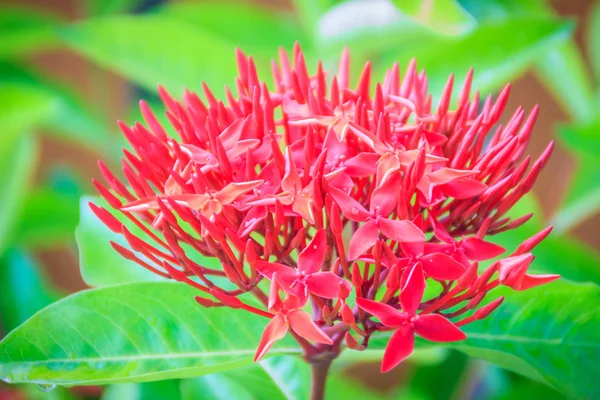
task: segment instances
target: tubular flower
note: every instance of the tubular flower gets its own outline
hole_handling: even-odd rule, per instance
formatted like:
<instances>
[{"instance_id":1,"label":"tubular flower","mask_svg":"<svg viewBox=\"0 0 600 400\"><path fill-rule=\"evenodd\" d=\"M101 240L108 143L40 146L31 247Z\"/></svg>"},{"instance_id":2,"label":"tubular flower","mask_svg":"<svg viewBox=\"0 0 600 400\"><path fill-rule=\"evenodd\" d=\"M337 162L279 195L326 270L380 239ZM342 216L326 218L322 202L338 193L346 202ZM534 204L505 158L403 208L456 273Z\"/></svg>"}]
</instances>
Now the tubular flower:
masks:
<instances>
[{"instance_id":1,"label":"tubular flower","mask_svg":"<svg viewBox=\"0 0 600 400\"><path fill-rule=\"evenodd\" d=\"M349 53L344 51L336 77L327 76L319 62L315 75L308 72L301 49L295 46L291 62L285 50L273 66L274 88L260 81L252 58L237 51L236 95L227 87L223 103L203 84L204 100L188 90L179 101L158 87L171 127L166 130L143 101L140 108L147 126L119 124L131 146L122 162L122 182L102 162L99 166L107 184L93 182L110 207L90 204L92 210L111 230L123 236L129 246L111 244L124 257L161 276L189 284L203 293L195 299L204 307L233 307L268 319L255 359L261 359L273 344L290 331L301 344L309 360L323 352L338 355L344 342L350 349L365 350L373 333L392 331L381 369L388 372L412 353L415 334L432 341L457 341L465 338L459 327L488 315L502 303L502 297L480 308L485 295L500 284L520 291L558 279L557 275L532 276L526 272L534 257L531 252L550 232L550 227L526 240L511 254L492 241L493 235L522 225L532 214L512 220L506 213L530 190L553 149L552 142L534 163L524 154L537 114L537 106L528 115L519 107L505 125L497 125L506 104L510 87L480 103L480 93L471 94L472 70L468 73L454 109L450 109L454 80L451 75L436 107L427 91L427 76L411 61L402 77L397 63L387 72L382 83L371 84L370 63L366 64L356 86L349 86ZM219 269L202 265L209 256L218 259ZM422 297L428 284L440 289L436 294L430 289L426 300ZM496 259L480 272L478 262ZM258 299L250 305L247 296Z\"/></svg>"}]
</instances>

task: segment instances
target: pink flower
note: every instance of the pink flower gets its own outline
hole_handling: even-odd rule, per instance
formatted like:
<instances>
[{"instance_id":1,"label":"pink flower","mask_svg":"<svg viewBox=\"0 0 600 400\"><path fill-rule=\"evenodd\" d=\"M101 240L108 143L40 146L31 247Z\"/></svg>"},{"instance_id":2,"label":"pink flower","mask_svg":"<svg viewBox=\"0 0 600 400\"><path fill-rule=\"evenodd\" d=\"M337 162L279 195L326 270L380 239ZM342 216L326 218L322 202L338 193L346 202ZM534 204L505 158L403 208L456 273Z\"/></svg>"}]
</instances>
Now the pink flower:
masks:
<instances>
[{"instance_id":1,"label":"pink flower","mask_svg":"<svg viewBox=\"0 0 600 400\"><path fill-rule=\"evenodd\" d=\"M426 285L421 264L417 263L410 271L408 277L400 295L400 304L402 312L386 304L362 298L357 298L357 304L364 310L380 319L381 323L384 327L393 328L394 332L389 341L384 354L381 368L381 372L387 372L395 367L411 354L414 348L414 333L428 340L436 342L447 342L458 341L466 339L465 334L447 319L439 314L415 314L421 302Z\"/></svg>"},{"instance_id":2,"label":"pink flower","mask_svg":"<svg viewBox=\"0 0 600 400\"><path fill-rule=\"evenodd\" d=\"M324 344L332 345L333 341L314 323L311 316L306 312L301 309L304 304L297 296L288 296L286 300L282 301L278 293L280 288L287 286L279 280L277 273L273 274L273 282L270 289L268 309L275 314L271 321L266 326L258 346L254 361L260 360L274 343L284 337L289 328L304 339Z\"/></svg>"},{"instance_id":3,"label":"pink flower","mask_svg":"<svg viewBox=\"0 0 600 400\"><path fill-rule=\"evenodd\" d=\"M132 149L124 151L120 180L104 163L98 163L107 185L93 181L108 207L90 204L92 211L114 232L122 236L128 245L110 243L120 255L161 276L185 283L199 290L198 303L205 307L229 307L268 319L256 355L257 361L290 330L309 360L340 353L344 341L350 349L365 350L373 333L394 330L383 359L382 370L392 369L412 352L415 334L432 341L454 341L466 338L457 327L485 317L501 305L501 298L481 307L482 302L499 284L521 291L556 279L557 275L531 275L526 272L533 259L532 250L551 232L549 227L525 241L508 257L503 247L493 242L493 234L516 228L530 219L531 213L513 220L506 214L531 188L554 148L552 142L535 162L524 155L538 111L536 106L527 117L521 107L500 127L495 127L505 107L510 89L508 85L494 101L491 96L482 102L479 93L471 94L473 71L468 73L455 103L451 101L455 80L451 76L436 106L427 90L427 76L411 61L403 76L395 63L379 84L372 81L370 63L366 64L355 87L349 87L349 52L344 50L337 73L329 80L320 62L314 74L310 73L298 44L290 58L284 50L272 67L274 87L260 81L253 59L239 51L235 54L239 72L234 90L227 88L222 102L203 84L204 100L187 90L179 101L160 86L159 91L171 129L162 126L144 101L140 105L146 125L118 123ZM213 269L202 264L208 256L218 259L220 266ZM478 261L497 259L480 272ZM429 283L428 300L422 297Z\"/></svg>"}]
</instances>

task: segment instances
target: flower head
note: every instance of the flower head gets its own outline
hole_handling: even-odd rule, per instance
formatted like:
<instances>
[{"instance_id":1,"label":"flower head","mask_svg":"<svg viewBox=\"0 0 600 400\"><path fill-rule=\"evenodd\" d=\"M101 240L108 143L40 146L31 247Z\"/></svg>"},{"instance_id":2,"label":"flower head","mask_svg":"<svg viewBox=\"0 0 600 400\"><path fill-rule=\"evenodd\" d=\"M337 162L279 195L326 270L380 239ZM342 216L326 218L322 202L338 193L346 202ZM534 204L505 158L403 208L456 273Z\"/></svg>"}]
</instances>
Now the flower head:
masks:
<instances>
[{"instance_id":1,"label":"flower head","mask_svg":"<svg viewBox=\"0 0 600 400\"><path fill-rule=\"evenodd\" d=\"M279 64L273 64L274 88L260 81L253 60L238 50L237 96L227 87L223 103L204 85L205 101L188 91L180 102L159 88L172 129L164 129L145 103L140 104L147 127L119 123L133 150L124 150L123 183L101 162L100 167L109 187L95 182L102 197L144 234L138 237L106 209L91 203L92 210L110 229L124 236L130 248L112 243L121 255L160 275L191 285L204 293L197 301L205 307L229 306L269 318L255 357L259 359L290 330L310 357L322 351L338 352L343 341L352 349L363 350L374 331L393 331L381 367L387 372L412 353L415 334L432 341L457 341L466 338L458 327L489 315L503 300L499 299L479 308L487 293L501 284L519 291L554 280L556 275L534 276L526 272L533 259L531 251L551 230L547 229L522 243L509 257L500 258L479 272L479 262L502 257L506 249L492 242L493 235L525 224L531 215L512 220L506 212L530 190L554 146L552 142L536 162L523 156L537 115L537 106L527 117L520 107L504 126L495 127L506 105L510 87L506 87L494 102L489 96L480 108L479 92L471 96L472 70L468 73L454 109L450 109L454 80L451 76L435 108L427 88L427 76L412 61L401 78L398 64L394 64L381 83L371 84L370 63L366 65L356 86L349 86L349 52L343 53L338 73L330 79L319 64L314 75L309 74L301 49L295 46L292 62L282 50ZM219 259L220 269L207 268L194 253ZM442 289L432 297L423 299L426 286L433 282ZM247 293L258 300L249 304ZM349 299L353 290L357 303ZM223 276L231 282L223 286Z\"/></svg>"}]
</instances>

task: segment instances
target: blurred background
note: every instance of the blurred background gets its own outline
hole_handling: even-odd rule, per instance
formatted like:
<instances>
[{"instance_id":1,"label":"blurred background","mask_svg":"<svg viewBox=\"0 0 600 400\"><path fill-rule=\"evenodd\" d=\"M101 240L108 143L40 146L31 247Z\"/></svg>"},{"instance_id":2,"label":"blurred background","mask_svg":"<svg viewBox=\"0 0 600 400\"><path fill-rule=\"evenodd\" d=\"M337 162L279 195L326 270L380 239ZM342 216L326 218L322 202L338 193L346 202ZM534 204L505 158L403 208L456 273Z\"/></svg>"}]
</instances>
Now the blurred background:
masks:
<instances>
[{"instance_id":1,"label":"blurred background","mask_svg":"<svg viewBox=\"0 0 600 400\"><path fill-rule=\"evenodd\" d=\"M92 0L0 0L0 338L50 302L87 287L80 275L74 232L79 220L80 196L93 193L89 179L99 176L96 163L100 158L115 166L124 143L115 123L119 118L130 124L139 119L138 100L144 98L158 111L157 83L161 83L176 97L187 87L198 91L205 80L219 96L225 84L233 85L235 46L252 55L270 85L269 63L281 46L290 49L299 40L311 65L321 58L328 69L334 69L342 46L349 45L356 79L365 60L372 60L376 78L397 59L403 67L415 56L419 67L427 70L434 99L452 71L461 83L469 67L475 67L474 87L484 94L497 93L507 81L513 84L506 118L521 104L528 111L539 102L540 113L529 150L536 157L551 139L559 145L524 207L537 216L519 230L498 236L501 243L509 247L551 223L556 231L537 251L537 269L563 274L568 280L600 282L600 132L600 32L600 3L582 0L395 0L262 0L226 1ZM376 398L431 399L563 399L551 388L452 351L416 357L391 374L379 376L378 365L352 365L343 373L364 383ZM99 388L59 389L46 393L34 387L11 387L0 382L0 399L104 399L203 398L180 392L176 381L127 386L130 392Z\"/></svg>"}]
</instances>

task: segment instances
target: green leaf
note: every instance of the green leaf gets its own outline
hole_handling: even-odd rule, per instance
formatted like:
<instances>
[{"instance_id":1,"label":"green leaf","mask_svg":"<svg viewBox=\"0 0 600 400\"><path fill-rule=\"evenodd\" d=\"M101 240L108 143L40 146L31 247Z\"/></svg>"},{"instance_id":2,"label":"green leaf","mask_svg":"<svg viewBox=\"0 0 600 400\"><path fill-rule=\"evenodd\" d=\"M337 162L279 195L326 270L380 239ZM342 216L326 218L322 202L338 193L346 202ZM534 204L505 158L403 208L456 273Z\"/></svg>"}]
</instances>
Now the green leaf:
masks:
<instances>
[{"instance_id":1,"label":"green leaf","mask_svg":"<svg viewBox=\"0 0 600 400\"><path fill-rule=\"evenodd\" d=\"M559 274L567 279L580 282L593 282L600 285L600 256L597 251L572 238L563 234L555 227L554 231L539 245L532 251L536 258L531 267L532 272ZM540 205L533 196L528 195L513 207L509 214L512 218L516 218L533 212L535 216L521 227L493 236L492 241L506 247L509 252L514 251L523 241L537 233L550 224L541 219L543 213Z\"/></svg>"},{"instance_id":2,"label":"green leaf","mask_svg":"<svg viewBox=\"0 0 600 400\"><path fill-rule=\"evenodd\" d=\"M314 36L316 32L316 27L319 20L336 2L335 0L292 0L295 13L298 17L303 28L310 36Z\"/></svg>"},{"instance_id":3,"label":"green leaf","mask_svg":"<svg viewBox=\"0 0 600 400\"><path fill-rule=\"evenodd\" d=\"M230 399L249 400L263 398L272 400L295 399L301 400L309 397L310 373L309 365L299 357L287 356L276 356L264 360L256 364L216 374L206 375L193 379L182 381L182 400L191 400L201 398L209 398L217 400L226 400Z\"/></svg>"},{"instance_id":4,"label":"green leaf","mask_svg":"<svg viewBox=\"0 0 600 400\"><path fill-rule=\"evenodd\" d=\"M93 213L90 209L88 203L92 202L111 211L111 207L101 198L86 196L80 201L80 222L76 230L76 240L79 248L80 268L83 279L89 285L95 287L131 282L144 281L161 281L163 278L150 272L134 262L124 259L110 245L111 240L131 250L125 239L120 235L116 234L108 229ZM221 268L220 262L214 257L205 257L186 244L181 244L187 256L199 264L209 268ZM148 236L138 227L129 220L120 212L113 212L116 218L126 226L135 235L149 243L155 243L153 239ZM150 264L154 264L142 254L137 255ZM182 224L183 229L187 229L186 225Z\"/></svg>"},{"instance_id":5,"label":"green leaf","mask_svg":"<svg viewBox=\"0 0 600 400\"><path fill-rule=\"evenodd\" d=\"M57 108L56 100L46 92L30 86L16 83L0 82L0 126L2 126L4 143L10 143L13 137L31 129L50 118Z\"/></svg>"},{"instance_id":6,"label":"green leaf","mask_svg":"<svg viewBox=\"0 0 600 400\"><path fill-rule=\"evenodd\" d=\"M467 340L448 345L472 356L484 359L499 366L548 384L573 399L590 399L600 397L600 386L596 383L600 371L596 361L600 358L600 332L597 328L600 323L600 288L593 284L577 284L562 280L523 292L514 292L504 288L493 291L495 295L506 295L505 300L501 307L487 318L468 325L463 328L467 335ZM386 344L389 334L371 338L370 348L381 348ZM431 342L419 341L423 345L432 346Z\"/></svg>"},{"instance_id":7,"label":"green leaf","mask_svg":"<svg viewBox=\"0 0 600 400\"><path fill-rule=\"evenodd\" d=\"M47 188L38 188L27 193L23 203L21 215L12 238L12 242L18 245L40 247L47 247L72 242L77 224L79 220L79 198L70 194L61 193Z\"/></svg>"},{"instance_id":8,"label":"green leaf","mask_svg":"<svg viewBox=\"0 0 600 400\"><path fill-rule=\"evenodd\" d=\"M455 72L456 82L462 82L471 66L475 69L473 87L485 93L496 90L515 77L570 36L573 24L548 18L519 18L482 24L468 34L457 38L440 38L431 40L416 48L412 48L400 53L392 52L385 55L383 66L388 67L394 59L398 59L406 65L411 58L416 58L419 68L424 68L428 73L431 93L441 93L450 74Z\"/></svg>"},{"instance_id":9,"label":"green leaf","mask_svg":"<svg viewBox=\"0 0 600 400\"><path fill-rule=\"evenodd\" d=\"M48 49L50 45L54 44L56 40L54 33L54 29L58 22L57 18L49 14L33 9L17 7L2 6L0 9L0 37L4 38L0 43L0 58L6 58L21 55L41 49Z\"/></svg>"},{"instance_id":10,"label":"green leaf","mask_svg":"<svg viewBox=\"0 0 600 400\"><path fill-rule=\"evenodd\" d=\"M157 10L160 15L170 17L187 22L215 36L234 44L256 59L256 52L263 54L269 59L275 57L279 46L291 49L295 41L300 41L304 46L308 46L308 39L292 14L277 11L272 8L261 7L250 3L229 0L217 2L204 2L200 4L188 3L170 4ZM232 59L232 53L228 57Z\"/></svg>"},{"instance_id":11,"label":"green leaf","mask_svg":"<svg viewBox=\"0 0 600 400\"><path fill-rule=\"evenodd\" d=\"M559 141L578 157L585 157L600 164L600 121L595 121L587 124L564 126L560 127L559 132Z\"/></svg>"},{"instance_id":12,"label":"green leaf","mask_svg":"<svg viewBox=\"0 0 600 400\"><path fill-rule=\"evenodd\" d=\"M472 29L476 23L473 17L469 13L465 11L457 1L453 0L440 1L428 0L393 0L394 4L403 12L433 30L438 31L447 35L457 35L465 33Z\"/></svg>"},{"instance_id":13,"label":"green leaf","mask_svg":"<svg viewBox=\"0 0 600 400\"><path fill-rule=\"evenodd\" d=\"M586 45L591 65L597 81L600 81L600 1L595 1L589 13L589 20L586 32Z\"/></svg>"},{"instance_id":14,"label":"green leaf","mask_svg":"<svg viewBox=\"0 0 600 400\"><path fill-rule=\"evenodd\" d=\"M87 12L90 16L101 16L133 11L141 2L141 0L85 0L85 4Z\"/></svg>"},{"instance_id":15,"label":"green leaf","mask_svg":"<svg viewBox=\"0 0 600 400\"><path fill-rule=\"evenodd\" d=\"M589 74L583 57L575 42L571 40L544 54L536 64L535 72L543 84L550 92L559 104L570 114L573 119L583 121L588 120L594 116L594 102L593 83Z\"/></svg>"},{"instance_id":16,"label":"green leaf","mask_svg":"<svg viewBox=\"0 0 600 400\"><path fill-rule=\"evenodd\" d=\"M435 38L437 34L399 11L393 4L386 0L373 0L368 2L360 1L342 2L329 9L318 21L316 37L321 56L331 67L335 67L332 58L337 58L341 49L345 46L349 47L352 54L352 59L358 63L355 67L362 68L365 59L375 60L386 51L396 51L401 46L416 42L425 43ZM375 48L372 43L378 43Z\"/></svg>"},{"instance_id":17,"label":"green leaf","mask_svg":"<svg viewBox=\"0 0 600 400\"><path fill-rule=\"evenodd\" d=\"M60 139L73 141L95 151L105 152L113 142L104 122L77 96L69 90L44 78L38 73L29 70L21 66L5 63L0 63L0 79L2 87L18 89L36 98L29 100L29 107L23 107L24 101L19 101L14 106L10 105L21 97L15 97L11 91L7 92L10 96L7 101L0 100L0 104L9 103L9 109L19 113L20 117L13 117L15 121L24 121L30 125L38 120L45 128L44 133L54 134ZM5 122L1 115L0 120ZM0 94L4 90L0 89ZM4 99L1 94L0 99Z\"/></svg>"},{"instance_id":18,"label":"green leaf","mask_svg":"<svg viewBox=\"0 0 600 400\"><path fill-rule=\"evenodd\" d=\"M576 284L565 281L560 281L522 293L511 293L507 290L503 291L507 298L501 308L485 320L474 323L465 328L468 338L464 346L459 345L458 348L488 349L499 353L484 354L483 358L506 368L518 370L519 366L509 357L505 358L502 354L509 354L520 359L550 385L572 398L594 398L600 396L600 388L597 384L598 368L596 361L600 356L600 331L596 328L600 322L600 288L592 284Z\"/></svg>"},{"instance_id":19,"label":"green leaf","mask_svg":"<svg viewBox=\"0 0 600 400\"><path fill-rule=\"evenodd\" d=\"M6 244L14 228L14 224L17 220L28 185L36 165L37 149L37 144L34 138L28 135L22 135L13 143L4 143L0 148L0 186L3 190L0 190L0 255L4 251Z\"/></svg>"},{"instance_id":20,"label":"green leaf","mask_svg":"<svg viewBox=\"0 0 600 400\"><path fill-rule=\"evenodd\" d=\"M0 260L0 324L7 332L15 328L38 311L58 298L49 288L44 277L34 259L23 251L9 250Z\"/></svg>"},{"instance_id":21,"label":"green leaf","mask_svg":"<svg viewBox=\"0 0 600 400\"><path fill-rule=\"evenodd\" d=\"M45 308L7 336L0 344L0 378L16 383L27 382L40 384L83 385L134 382L193 377L229 370L251 364L262 332L268 320L245 311L226 308L203 308L193 300L198 291L184 284L169 282L146 282L120 285L79 292ZM289 335L270 350L269 355L297 354L301 351Z\"/></svg>"},{"instance_id":22,"label":"green leaf","mask_svg":"<svg viewBox=\"0 0 600 400\"><path fill-rule=\"evenodd\" d=\"M169 18L154 15L150 16L117 16L83 22L61 31L59 36L75 50L105 67L122 75L151 90L156 90L159 83L175 93L180 94L187 85L192 89L198 89L202 80L206 81L219 92L225 83L232 84L236 73L234 58L234 45L197 27Z\"/></svg>"},{"instance_id":23,"label":"green leaf","mask_svg":"<svg viewBox=\"0 0 600 400\"><path fill-rule=\"evenodd\" d=\"M79 253L79 263L82 276L85 282L92 287L96 287L138 281L158 281L163 279L135 263L120 256L110 245L111 240L129 248L128 244L122 236L116 234L109 229L93 214L88 205L90 201L99 204L105 204L100 198L83 197L80 202L80 219L76 231L76 237Z\"/></svg>"},{"instance_id":24,"label":"green leaf","mask_svg":"<svg viewBox=\"0 0 600 400\"><path fill-rule=\"evenodd\" d=\"M600 156L596 153L600 148L598 144L600 137L600 123L595 121L586 124L571 126L564 126L560 128L559 133L560 142L566 146L577 157L579 164L575 172L564 204L552 219L557 231L566 232L574 228L600 211L600 176L598 172L600 165Z\"/></svg>"},{"instance_id":25,"label":"green leaf","mask_svg":"<svg viewBox=\"0 0 600 400\"><path fill-rule=\"evenodd\" d=\"M517 17L546 16L551 15L553 10L546 0L488 0L484 1L476 0L458 0L462 7L472 15L480 22L487 22L497 20L503 20Z\"/></svg>"},{"instance_id":26,"label":"green leaf","mask_svg":"<svg viewBox=\"0 0 600 400\"><path fill-rule=\"evenodd\" d=\"M584 58L575 42L571 40L551 50L540 57L535 65L535 72L543 84L553 95L556 101L575 119L585 120L593 116L593 83L588 72ZM499 20L507 20L522 17L551 17L556 14L548 2L541 0L491 0L487 1L469 0L461 0L462 5L475 16L480 22Z\"/></svg>"}]
</instances>

